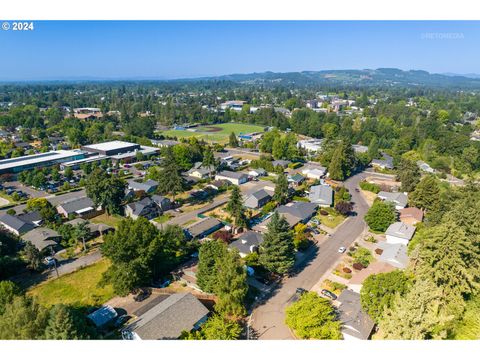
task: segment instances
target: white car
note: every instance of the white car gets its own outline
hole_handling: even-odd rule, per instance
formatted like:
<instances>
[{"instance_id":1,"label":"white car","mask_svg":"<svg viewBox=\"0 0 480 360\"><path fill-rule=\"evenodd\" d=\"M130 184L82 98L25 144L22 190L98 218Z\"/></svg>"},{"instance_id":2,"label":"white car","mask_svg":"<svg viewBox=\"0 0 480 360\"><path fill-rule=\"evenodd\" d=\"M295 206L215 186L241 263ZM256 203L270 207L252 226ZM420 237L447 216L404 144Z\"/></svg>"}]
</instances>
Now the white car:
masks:
<instances>
[{"instance_id":1,"label":"white car","mask_svg":"<svg viewBox=\"0 0 480 360\"><path fill-rule=\"evenodd\" d=\"M338 250L339 253L344 253L346 250L346 248L344 247L340 247Z\"/></svg>"}]
</instances>

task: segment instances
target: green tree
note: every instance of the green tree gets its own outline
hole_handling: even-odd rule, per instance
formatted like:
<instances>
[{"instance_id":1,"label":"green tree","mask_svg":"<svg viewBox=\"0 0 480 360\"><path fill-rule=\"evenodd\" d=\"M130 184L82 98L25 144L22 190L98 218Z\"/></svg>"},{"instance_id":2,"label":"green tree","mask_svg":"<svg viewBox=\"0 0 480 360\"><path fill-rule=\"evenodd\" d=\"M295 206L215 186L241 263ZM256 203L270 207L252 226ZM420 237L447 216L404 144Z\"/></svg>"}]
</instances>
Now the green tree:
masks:
<instances>
[{"instance_id":1,"label":"green tree","mask_svg":"<svg viewBox=\"0 0 480 360\"><path fill-rule=\"evenodd\" d=\"M74 227L72 236L78 241L82 243L85 253L87 250L86 244L86 240L90 235L90 230L88 226L87 222L81 222L76 226Z\"/></svg>"},{"instance_id":2,"label":"green tree","mask_svg":"<svg viewBox=\"0 0 480 360\"><path fill-rule=\"evenodd\" d=\"M29 268L34 269L32 270L38 271L42 269L43 268L42 257L41 253L40 252L31 242L27 242L23 250L23 252L24 256Z\"/></svg>"},{"instance_id":3,"label":"green tree","mask_svg":"<svg viewBox=\"0 0 480 360\"><path fill-rule=\"evenodd\" d=\"M365 220L369 227L374 231L379 231L384 232L391 224L395 222L396 218L395 207L393 203L376 200L368 211L365 216Z\"/></svg>"},{"instance_id":4,"label":"green tree","mask_svg":"<svg viewBox=\"0 0 480 360\"><path fill-rule=\"evenodd\" d=\"M307 228L307 225L300 223L294 227L294 237L293 241L295 248L296 249L302 251L300 250L305 250L308 246L308 236L306 232Z\"/></svg>"},{"instance_id":5,"label":"green tree","mask_svg":"<svg viewBox=\"0 0 480 360\"><path fill-rule=\"evenodd\" d=\"M0 339L7 340L28 340L43 339L48 319L48 311L42 306L37 303L34 299L23 296L16 296L12 302L6 305L2 316L0 316Z\"/></svg>"},{"instance_id":6,"label":"green tree","mask_svg":"<svg viewBox=\"0 0 480 360\"><path fill-rule=\"evenodd\" d=\"M237 138L234 132L230 132L232 133L229 136L229 146L232 147L238 147L239 145L238 139Z\"/></svg>"},{"instance_id":7,"label":"green tree","mask_svg":"<svg viewBox=\"0 0 480 360\"><path fill-rule=\"evenodd\" d=\"M107 174L102 168L97 168L87 177L86 184L86 193L96 206L100 206L106 210L107 214L118 214L120 211L122 202L125 194L126 182L122 179L116 176Z\"/></svg>"},{"instance_id":8,"label":"green tree","mask_svg":"<svg viewBox=\"0 0 480 360\"><path fill-rule=\"evenodd\" d=\"M379 142L377 136L373 136L369 144L368 149L368 156L370 159L374 159L378 157L379 153Z\"/></svg>"},{"instance_id":9,"label":"green tree","mask_svg":"<svg viewBox=\"0 0 480 360\"><path fill-rule=\"evenodd\" d=\"M225 245L221 242L217 240L212 241L208 241L201 244L199 251L199 259L197 277L197 283L200 288L204 291L208 293L214 293L215 289L215 285L217 280L216 263L218 258L222 257L226 249Z\"/></svg>"},{"instance_id":10,"label":"green tree","mask_svg":"<svg viewBox=\"0 0 480 360\"><path fill-rule=\"evenodd\" d=\"M244 300L248 289L246 278L247 277L245 269L240 259L238 252L234 250L229 251L224 251L221 257L217 258L215 263L216 275L216 282L214 286L214 292L218 298L215 308L216 311L225 316L234 317L239 317L245 314Z\"/></svg>"},{"instance_id":11,"label":"green tree","mask_svg":"<svg viewBox=\"0 0 480 360\"><path fill-rule=\"evenodd\" d=\"M172 151L169 147L166 151L165 156L163 162L163 169L159 172L157 181L159 182L158 189L163 194L170 194L173 200L175 199L175 195L182 191L184 187L183 180L181 176L181 168L177 164Z\"/></svg>"},{"instance_id":12,"label":"green tree","mask_svg":"<svg viewBox=\"0 0 480 360\"><path fill-rule=\"evenodd\" d=\"M5 308L8 304L12 302L15 297L21 295L21 291L19 287L14 283L11 281L5 280L7 281L0 281L0 316L2 315L5 310Z\"/></svg>"},{"instance_id":13,"label":"green tree","mask_svg":"<svg viewBox=\"0 0 480 360\"><path fill-rule=\"evenodd\" d=\"M195 331L188 333L184 333L181 338L187 340L235 340L239 339L242 331L242 329L238 322L230 319L228 319L223 316L218 314L214 314L203 324L200 330Z\"/></svg>"},{"instance_id":14,"label":"green tree","mask_svg":"<svg viewBox=\"0 0 480 360\"><path fill-rule=\"evenodd\" d=\"M204 151L203 156L202 164L204 167L211 168L211 167L215 168L216 162L213 152L210 146L207 146Z\"/></svg>"},{"instance_id":15,"label":"green tree","mask_svg":"<svg viewBox=\"0 0 480 360\"><path fill-rule=\"evenodd\" d=\"M49 317L47 325L45 329L45 339L50 340L75 340L82 339L82 337L76 326L75 320L70 310L66 305L60 304L55 304L50 311Z\"/></svg>"},{"instance_id":16,"label":"green tree","mask_svg":"<svg viewBox=\"0 0 480 360\"><path fill-rule=\"evenodd\" d=\"M238 186L233 186L231 194L228 202L225 209L232 216L234 221L234 225L238 227L243 227L247 226L247 220L240 190Z\"/></svg>"},{"instance_id":17,"label":"green tree","mask_svg":"<svg viewBox=\"0 0 480 360\"><path fill-rule=\"evenodd\" d=\"M445 314L442 307L443 301L441 290L435 286L431 280L417 280L411 290L403 296L397 293L391 308L386 310L382 319L379 324L381 336L385 339L392 340L411 340L442 339L446 338L447 334L445 330L445 325L453 319Z\"/></svg>"},{"instance_id":18,"label":"green tree","mask_svg":"<svg viewBox=\"0 0 480 360\"><path fill-rule=\"evenodd\" d=\"M360 292L361 298L361 303L362 307L376 323L382 319L385 309L391 309L393 305L394 300L397 293L401 296L405 295L409 287L408 278L403 271L396 270L391 272L381 274L371 275L364 281Z\"/></svg>"},{"instance_id":19,"label":"green tree","mask_svg":"<svg viewBox=\"0 0 480 360\"><path fill-rule=\"evenodd\" d=\"M302 295L299 300L289 306L286 310L286 324L294 331L296 335L302 339L336 340L341 339L340 322L336 320L336 316L334 308L327 299L321 297L314 292L309 292Z\"/></svg>"},{"instance_id":20,"label":"green tree","mask_svg":"<svg viewBox=\"0 0 480 360\"><path fill-rule=\"evenodd\" d=\"M421 175L418 167L416 163L410 160L406 159L402 159L399 165L397 174L397 178L401 183L401 191L410 192L414 191L416 186L420 180Z\"/></svg>"},{"instance_id":21,"label":"green tree","mask_svg":"<svg viewBox=\"0 0 480 360\"><path fill-rule=\"evenodd\" d=\"M50 222L54 222L57 216L57 212L51 203L47 199L43 198L32 198L27 201L26 206L26 211L39 211L41 218L45 221Z\"/></svg>"},{"instance_id":22,"label":"green tree","mask_svg":"<svg viewBox=\"0 0 480 360\"><path fill-rule=\"evenodd\" d=\"M270 271L279 274L285 274L293 267L295 260L293 238L292 233L289 228L289 225L283 216L281 218L276 210L271 217L267 227L268 229L264 236L264 240L260 247L259 263Z\"/></svg>"},{"instance_id":23,"label":"green tree","mask_svg":"<svg viewBox=\"0 0 480 360\"><path fill-rule=\"evenodd\" d=\"M438 202L440 194L440 188L437 179L432 175L427 175L423 177L417 185L415 189L410 195L410 199L411 204L421 209L426 210L434 210L438 206Z\"/></svg>"},{"instance_id":24,"label":"green tree","mask_svg":"<svg viewBox=\"0 0 480 360\"><path fill-rule=\"evenodd\" d=\"M282 174L278 175L278 176L275 183L276 183L273 199L275 201L279 204L284 204L288 201L289 197L289 192L288 181L286 175L282 173Z\"/></svg>"},{"instance_id":25,"label":"green tree","mask_svg":"<svg viewBox=\"0 0 480 360\"><path fill-rule=\"evenodd\" d=\"M64 171L64 174L65 178L70 179L73 177L73 171L71 167L66 167Z\"/></svg>"}]
</instances>

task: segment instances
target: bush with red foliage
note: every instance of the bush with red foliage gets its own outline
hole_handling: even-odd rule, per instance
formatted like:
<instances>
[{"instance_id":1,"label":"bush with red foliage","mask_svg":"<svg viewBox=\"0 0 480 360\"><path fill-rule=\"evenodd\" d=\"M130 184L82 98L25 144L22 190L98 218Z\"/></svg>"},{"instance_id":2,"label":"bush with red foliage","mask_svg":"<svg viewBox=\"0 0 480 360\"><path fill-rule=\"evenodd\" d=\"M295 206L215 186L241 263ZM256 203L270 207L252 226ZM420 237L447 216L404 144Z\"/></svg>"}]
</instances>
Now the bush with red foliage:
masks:
<instances>
[{"instance_id":1,"label":"bush with red foliage","mask_svg":"<svg viewBox=\"0 0 480 360\"><path fill-rule=\"evenodd\" d=\"M345 266L342 270L343 272L348 274L352 272L352 270L350 268L346 267Z\"/></svg>"},{"instance_id":2,"label":"bush with red foliage","mask_svg":"<svg viewBox=\"0 0 480 360\"><path fill-rule=\"evenodd\" d=\"M383 250L379 248L377 248L376 250L375 248L375 253L379 255L381 255L383 252Z\"/></svg>"},{"instance_id":3,"label":"bush with red foliage","mask_svg":"<svg viewBox=\"0 0 480 360\"><path fill-rule=\"evenodd\" d=\"M361 264L359 263L355 263L351 266L356 270L361 270L365 267Z\"/></svg>"},{"instance_id":4,"label":"bush with red foliage","mask_svg":"<svg viewBox=\"0 0 480 360\"><path fill-rule=\"evenodd\" d=\"M343 215L347 215L353 210L353 206L351 202L343 201L339 201L335 206L335 210L341 214Z\"/></svg>"},{"instance_id":5,"label":"bush with red foliage","mask_svg":"<svg viewBox=\"0 0 480 360\"><path fill-rule=\"evenodd\" d=\"M211 236L216 240L220 240L227 244L230 244L231 241L233 236L232 235L230 232L223 230L221 230L216 232Z\"/></svg>"}]
</instances>

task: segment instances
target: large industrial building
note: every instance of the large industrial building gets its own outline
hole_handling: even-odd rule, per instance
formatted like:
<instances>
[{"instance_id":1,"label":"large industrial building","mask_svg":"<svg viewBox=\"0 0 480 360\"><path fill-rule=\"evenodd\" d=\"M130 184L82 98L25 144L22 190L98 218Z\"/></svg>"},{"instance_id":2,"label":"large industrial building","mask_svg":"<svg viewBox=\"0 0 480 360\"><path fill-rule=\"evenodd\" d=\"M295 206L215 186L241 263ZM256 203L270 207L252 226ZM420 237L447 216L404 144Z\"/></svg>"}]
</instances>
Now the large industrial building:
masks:
<instances>
[{"instance_id":1,"label":"large industrial building","mask_svg":"<svg viewBox=\"0 0 480 360\"><path fill-rule=\"evenodd\" d=\"M138 144L122 141L111 141L102 143L82 146L82 150L92 155L103 155L108 157L114 161L121 161L128 162L136 158L138 152L142 153L143 155L148 156L156 154L159 152L159 149L154 147L144 146Z\"/></svg>"},{"instance_id":2,"label":"large industrial building","mask_svg":"<svg viewBox=\"0 0 480 360\"><path fill-rule=\"evenodd\" d=\"M24 156L8 159L0 160L0 174L13 173L18 173L22 171L42 167L50 166L61 163L83 159L85 156L84 152L76 151L57 150L44 153Z\"/></svg>"}]
</instances>

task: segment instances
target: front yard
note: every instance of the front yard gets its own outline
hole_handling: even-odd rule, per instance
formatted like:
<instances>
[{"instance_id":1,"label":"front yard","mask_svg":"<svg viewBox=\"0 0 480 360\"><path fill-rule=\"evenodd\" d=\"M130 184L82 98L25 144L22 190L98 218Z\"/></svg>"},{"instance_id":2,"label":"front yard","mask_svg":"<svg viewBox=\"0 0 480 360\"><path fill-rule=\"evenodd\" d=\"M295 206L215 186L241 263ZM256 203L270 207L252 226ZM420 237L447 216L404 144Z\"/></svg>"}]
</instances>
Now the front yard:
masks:
<instances>
[{"instance_id":1,"label":"front yard","mask_svg":"<svg viewBox=\"0 0 480 360\"><path fill-rule=\"evenodd\" d=\"M110 264L107 260L102 260L94 264L69 274L48 281L29 289L27 293L32 296L35 296L42 305L50 306L59 303L76 305L81 306L95 306L103 304L114 296L112 285L107 285L103 288L98 286L103 273L107 270Z\"/></svg>"},{"instance_id":2,"label":"front yard","mask_svg":"<svg viewBox=\"0 0 480 360\"><path fill-rule=\"evenodd\" d=\"M108 215L105 213L103 214L95 217L91 219L90 218L90 222L99 224L100 223L101 223L117 228L119 224L122 219L122 217L118 215Z\"/></svg>"},{"instance_id":3,"label":"front yard","mask_svg":"<svg viewBox=\"0 0 480 360\"><path fill-rule=\"evenodd\" d=\"M334 229L344 221L346 217L338 213L335 209L331 208L321 208L318 212L317 217L320 221L320 223L330 228ZM321 213L324 212L324 214Z\"/></svg>"}]
</instances>

